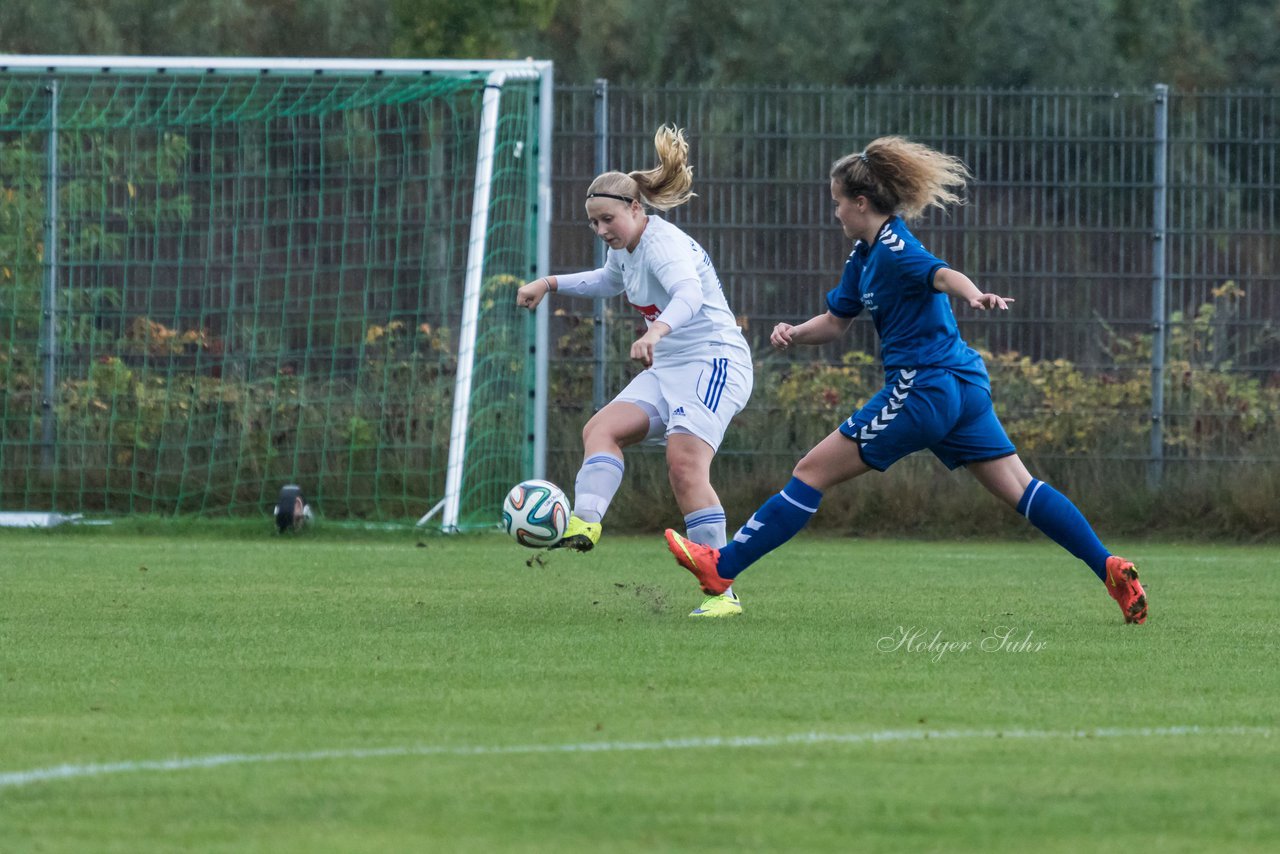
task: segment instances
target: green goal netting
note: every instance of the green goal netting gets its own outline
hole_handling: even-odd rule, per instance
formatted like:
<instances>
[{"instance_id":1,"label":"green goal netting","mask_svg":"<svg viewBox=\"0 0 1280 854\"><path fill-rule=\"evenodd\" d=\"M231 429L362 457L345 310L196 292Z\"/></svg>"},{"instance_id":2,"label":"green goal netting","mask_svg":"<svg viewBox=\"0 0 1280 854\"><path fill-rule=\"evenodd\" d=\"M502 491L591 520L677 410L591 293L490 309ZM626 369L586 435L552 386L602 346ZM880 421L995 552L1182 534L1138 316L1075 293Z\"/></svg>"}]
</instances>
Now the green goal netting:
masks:
<instances>
[{"instance_id":1,"label":"green goal netting","mask_svg":"<svg viewBox=\"0 0 1280 854\"><path fill-rule=\"evenodd\" d=\"M88 58L73 67L0 56L0 511L54 511L62 513L244 515L268 512L281 485L297 482L325 517L393 520L429 518L450 529L494 524L507 487L536 471L535 319L514 309L514 287L546 266L540 192L546 181L547 63L273 65L202 60L109 67Z\"/></svg>"}]
</instances>

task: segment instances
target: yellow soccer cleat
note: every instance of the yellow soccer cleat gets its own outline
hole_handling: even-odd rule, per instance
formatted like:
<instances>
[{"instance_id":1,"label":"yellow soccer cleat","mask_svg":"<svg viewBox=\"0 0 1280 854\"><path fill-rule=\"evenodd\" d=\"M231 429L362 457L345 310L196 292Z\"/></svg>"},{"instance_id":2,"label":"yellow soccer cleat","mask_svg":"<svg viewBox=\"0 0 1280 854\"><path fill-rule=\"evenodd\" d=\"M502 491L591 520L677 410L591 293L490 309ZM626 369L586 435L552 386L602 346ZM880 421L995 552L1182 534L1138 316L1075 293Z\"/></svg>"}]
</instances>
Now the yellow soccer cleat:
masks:
<instances>
[{"instance_id":1,"label":"yellow soccer cleat","mask_svg":"<svg viewBox=\"0 0 1280 854\"><path fill-rule=\"evenodd\" d=\"M699 607L690 612L689 617L715 618L736 616L742 613L743 609L739 598L731 590L723 594L709 596L705 598Z\"/></svg>"},{"instance_id":2,"label":"yellow soccer cleat","mask_svg":"<svg viewBox=\"0 0 1280 854\"><path fill-rule=\"evenodd\" d=\"M564 538L548 548L568 548L582 552L590 551L599 541L602 531L602 524L586 522L575 515L571 514Z\"/></svg>"}]
</instances>

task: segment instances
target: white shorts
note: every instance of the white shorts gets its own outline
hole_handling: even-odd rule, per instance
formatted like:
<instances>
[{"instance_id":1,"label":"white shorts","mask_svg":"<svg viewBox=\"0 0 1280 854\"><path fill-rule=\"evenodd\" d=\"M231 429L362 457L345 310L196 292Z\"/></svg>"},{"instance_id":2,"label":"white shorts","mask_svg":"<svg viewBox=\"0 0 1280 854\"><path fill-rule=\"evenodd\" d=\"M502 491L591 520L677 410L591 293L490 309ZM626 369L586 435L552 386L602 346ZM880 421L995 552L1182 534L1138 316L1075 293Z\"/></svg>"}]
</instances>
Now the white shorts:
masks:
<instances>
[{"instance_id":1,"label":"white shorts","mask_svg":"<svg viewBox=\"0 0 1280 854\"><path fill-rule=\"evenodd\" d=\"M737 355L724 356L713 350L704 356L694 357L669 365L655 365L636 376L615 398L615 402L646 404L658 413L644 441L664 441L671 432L685 432L698 437L717 450L733 417L745 407L753 387L753 371L749 362L745 364Z\"/></svg>"}]
</instances>

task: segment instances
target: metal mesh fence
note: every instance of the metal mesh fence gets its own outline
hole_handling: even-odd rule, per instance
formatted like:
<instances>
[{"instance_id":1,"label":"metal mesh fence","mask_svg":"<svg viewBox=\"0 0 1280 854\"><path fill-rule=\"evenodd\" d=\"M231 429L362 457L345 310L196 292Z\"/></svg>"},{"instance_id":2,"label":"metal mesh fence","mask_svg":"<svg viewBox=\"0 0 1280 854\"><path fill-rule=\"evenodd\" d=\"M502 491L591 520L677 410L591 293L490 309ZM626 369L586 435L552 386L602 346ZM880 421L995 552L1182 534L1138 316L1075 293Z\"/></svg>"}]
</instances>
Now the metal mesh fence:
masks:
<instances>
[{"instance_id":1,"label":"metal mesh fence","mask_svg":"<svg viewBox=\"0 0 1280 854\"><path fill-rule=\"evenodd\" d=\"M769 351L767 335L777 321L797 322L825 310L824 293L837 283L849 247L833 218L827 175L832 161L881 135L901 134L962 158L974 173L966 205L928 215L914 228L927 247L987 289L1018 300L1009 313L982 313L955 306L965 338L988 354L997 408L1023 454L1041 460L1280 461L1280 249L1277 244L1277 136L1280 96L1252 93L1163 94L1162 89L1128 91L1012 91L965 89L638 89L607 86L606 168L628 171L654 166L653 132L663 122L687 130L698 198L668 216L707 247L757 355L757 390L721 454L795 458L857 407L880 381L874 328L861 318L837 344L781 356ZM590 87L562 87L558 96L552 272L594 267L594 237L583 227L582 192L596 172L598 92ZM590 308L561 300L554 328L552 447L571 470L581 424L591 410ZM606 400L636 371L625 359L638 322L620 299L610 307L605 373ZM1158 294L1167 300L1163 327Z\"/></svg>"},{"instance_id":2,"label":"metal mesh fence","mask_svg":"<svg viewBox=\"0 0 1280 854\"><path fill-rule=\"evenodd\" d=\"M1280 95L1252 92L930 90L880 87L712 89L560 86L556 91L550 271L568 272L596 266L599 241L584 227L584 187L601 170L654 166L653 133L664 122L687 128L698 198L668 215L707 247L756 355L756 391L717 455L714 483L732 491L732 519L881 385L873 325L861 318L840 342L781 355L767 347L772 326L820 314L850 249L832 215L827 176L832 161L882 135L901 134L962 158L974 173L965 205L927 215L913 228L931 250L989 290L1017 299L1010 313L978 313L956 305L963 336L986 353L997 410L1024 457L1050 469L1142 473L1158 485L1226 462L1268 473L1254 496L1235 495L1241 509L1275 505L1280 457L1280 254L1276 239ZM59 375L83 383L123 365L121 388L136 396L149 388L128 370L185 363L244 375L245 351L270 368L262 383L269 403L303 366L328 359L329 373L344 378L366 363L398 364L401 333L448 369L457 336L448 319L455 308L460 244L432 242L430 221L460 223L467 209L469 147L455 158L437 138L460 136L470 120L450 108L414 108L408 83L383 84L377 105L360 82L327 97L312 80L286 100L279 81L249 79L245 110L272 103L284 113L262 132L148 137L112 126L67 147L68 162L87 163L56 197L80 228L61 259L72 309L62 327L79 362ZM0 481L10 505L34 506L63 487L21 474L54 445L39 433L36 344L43 270L44 164L40 140L25 135L45 120L11 90L0 91L0 338L0 420L8 429ZM641 320L620 298L608 303L599 323L588 301L553 301L548 476L569 483L580 459L579 429L638 369L625 358ZM317 442L336 477L376 473L372 508L394 501L413 513L433 488L400 476L417 459L438 456L440 403L378 370L388 400L429 410L433 417L401 417L385 405L374 419L358 394L332 398L338 432ZM62 474L89 483L123 472L115 494L127 510L162 505L153 483L135 478L138 455L111 452L102 463L65 457ZM261 462L241 500L258 504L303 452L269 444L282 415L266 415ZM178 112L148 84L138 97L167 120L223 122L229 99L203 88ZM660 457L641 451L629 477L629 505L671 505ZM183 441L148 441L144 456L170 453L183 474L202 461L186 452L194 415L175 419ZM216 435L203 462L248 459L222 452L235 420L226 399L214 396ZM238 187L245 204L193 216L183 205L225 184ZM229 503L207 480L182 489L200 509ZM390 453L389 427L365 435L373 421L404 424L405 457ZM495 238L495 251L528 252L518 228ZM485 295L486 305L510 307L500 288L514 289L515 273ZM116 438L120 422L85 409L85 419ZM230 287L240 273L266 281L263 292ZM68 123L100 100L69 98ZM485 415L499 443L516 428ZM235 218L261 227L243 234L218 224ZM154 336L192 333L157 353ZM298 425L317 408L298 400ZM311 207L282 204L301 190ZM863 521L876 496L851 509ZM320 115L340 100L345 119ZM242 320L275 314L246 333ZM245 158L233 175L217 164Z\"/></svg>"}]
</instances>

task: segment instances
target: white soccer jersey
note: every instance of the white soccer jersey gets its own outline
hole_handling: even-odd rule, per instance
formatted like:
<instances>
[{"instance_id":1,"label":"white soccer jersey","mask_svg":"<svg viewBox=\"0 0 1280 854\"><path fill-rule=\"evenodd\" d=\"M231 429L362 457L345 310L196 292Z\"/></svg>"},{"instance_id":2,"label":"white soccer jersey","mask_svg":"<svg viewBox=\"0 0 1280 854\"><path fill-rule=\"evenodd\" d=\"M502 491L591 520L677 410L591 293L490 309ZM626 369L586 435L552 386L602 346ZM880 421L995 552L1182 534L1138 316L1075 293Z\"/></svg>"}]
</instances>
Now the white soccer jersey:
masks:
<instances>
[{"instance_id":1,"label":"white soccer jersey","mask_svg":"<svg viewBox=\"0 0 1280 854\"><path fill-rule=\"evenodd\" d=\"M607 280L624 291L627 300L651 325L670 303L669 289L683 281L693 280L701 283L703 304L695 316L663 338L655 347L654 358L665 362L710 344L730 348L748 365L752 364L750 350L724 297L722 286L707 252L693 239L677 227L657 216L651 215L634 251L609 248L604 271Z\"/></svg>"}]
</instances>

